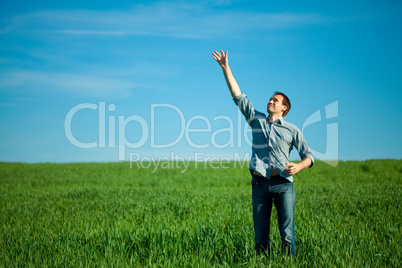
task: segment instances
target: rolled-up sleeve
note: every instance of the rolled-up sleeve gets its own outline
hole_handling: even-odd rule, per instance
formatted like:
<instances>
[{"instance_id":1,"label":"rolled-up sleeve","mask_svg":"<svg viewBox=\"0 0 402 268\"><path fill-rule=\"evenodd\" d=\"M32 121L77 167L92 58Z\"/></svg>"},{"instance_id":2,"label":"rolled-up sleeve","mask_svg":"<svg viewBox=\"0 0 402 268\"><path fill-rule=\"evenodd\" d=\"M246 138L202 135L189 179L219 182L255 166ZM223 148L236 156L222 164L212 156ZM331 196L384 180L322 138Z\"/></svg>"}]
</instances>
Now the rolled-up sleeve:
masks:
<instances>
[{"instance_id":1,"label":"rolled-up sleeve","mask_svg":"<svg viewBox=\"0 0 402 268\"><path fill-rule=\"evenodd\" d=\"M303 135L299 129L296 129L296 130L293 136L293 145L297 150L301 159L303 160L304 159L307 157L311 159L312 163L311 163L310 167L312 167L314 163L314 157L307 144L305 140Z\"/></svg>"},{"instance_id":2,"label":"rolled-up sleeve","mask_svg":"<svg viewBox=\"0 0 402 268\"><path fill-rule=\"evenodd\" d=\"M238 96L234 98L233 99L235 103L239 108L239 109L245 117L245 118L249 124L254 117L255 116L255 112L254 108L252 104L248 99L246 95L242 93Z\"/></svg>"}]
</instances>

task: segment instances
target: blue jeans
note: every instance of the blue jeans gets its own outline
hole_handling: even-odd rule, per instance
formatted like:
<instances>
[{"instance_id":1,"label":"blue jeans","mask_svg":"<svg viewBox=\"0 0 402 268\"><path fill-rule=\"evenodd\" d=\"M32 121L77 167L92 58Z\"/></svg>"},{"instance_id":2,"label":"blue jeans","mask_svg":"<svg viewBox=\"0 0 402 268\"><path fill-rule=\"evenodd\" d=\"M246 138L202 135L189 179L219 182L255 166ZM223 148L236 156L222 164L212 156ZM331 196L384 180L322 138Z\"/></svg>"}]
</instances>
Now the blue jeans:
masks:
<instances>
[{"instance_id":1,"label":"blue jeans","mask_svg":"<svg viewBox=\"0 0 402 268\"><path fill-rule=\"evenodd\" d=\"M252 177L252 197L253 215L255 238L255 248L258 253L270 254L271 252L269 240L271 212L272 208L272 202L274 202L278 215L279 228L282 242L282 247L286 254L294 255L296 251L294 215L295 199L295 193L293 183L279 176L274 176L269 179L254 175Z\"/></svg>"}]
</instances>

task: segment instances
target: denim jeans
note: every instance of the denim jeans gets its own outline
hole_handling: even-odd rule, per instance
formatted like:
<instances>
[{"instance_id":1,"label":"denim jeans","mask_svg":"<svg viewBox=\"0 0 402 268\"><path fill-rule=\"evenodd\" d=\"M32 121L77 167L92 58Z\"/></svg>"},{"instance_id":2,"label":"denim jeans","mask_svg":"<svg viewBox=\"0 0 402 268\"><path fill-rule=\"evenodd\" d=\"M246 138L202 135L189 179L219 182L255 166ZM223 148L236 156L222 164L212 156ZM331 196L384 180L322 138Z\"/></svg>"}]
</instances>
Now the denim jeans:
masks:
<instances>
[{"instance_id":1,"label":"denim jeans","mask_svg":"<svg viewBox=\"0 0 402 268\"><path fill-rule=\"evenodd\" d=\"M253 215L255 238L255 248L258 253L271 254L269 239L271 214L272 206L272 202L274 202L278 215L279 228L282 242L282 247L286 254L294 255L296 251L294 215L295 199L295 193L293 183L279 176L274 176L269 179L254 175L252 177L252 197Z\"/></svg>"}]
</instances>

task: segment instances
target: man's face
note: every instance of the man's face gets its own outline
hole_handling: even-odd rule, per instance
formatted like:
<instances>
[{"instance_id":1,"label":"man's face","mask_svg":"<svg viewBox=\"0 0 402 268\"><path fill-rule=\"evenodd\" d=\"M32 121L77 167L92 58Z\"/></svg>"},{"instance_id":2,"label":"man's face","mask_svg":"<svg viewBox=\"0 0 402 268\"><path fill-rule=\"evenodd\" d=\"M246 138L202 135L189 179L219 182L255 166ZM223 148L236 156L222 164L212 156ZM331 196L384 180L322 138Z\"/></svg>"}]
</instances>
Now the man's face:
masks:
<instances>
[{"instance_id":1,"label":"man's face","mask_svg":"<svg viewBox=\"0 0 402 268\"><path fill-rule=\"evenodd\" d=\"M267 105L267 111L270 115L273 114L283 114L283 113L287 108L287 106L283 105L283 99L284 99L282 95L274 95L269 101Z\"/></svg>"}]
</instances>

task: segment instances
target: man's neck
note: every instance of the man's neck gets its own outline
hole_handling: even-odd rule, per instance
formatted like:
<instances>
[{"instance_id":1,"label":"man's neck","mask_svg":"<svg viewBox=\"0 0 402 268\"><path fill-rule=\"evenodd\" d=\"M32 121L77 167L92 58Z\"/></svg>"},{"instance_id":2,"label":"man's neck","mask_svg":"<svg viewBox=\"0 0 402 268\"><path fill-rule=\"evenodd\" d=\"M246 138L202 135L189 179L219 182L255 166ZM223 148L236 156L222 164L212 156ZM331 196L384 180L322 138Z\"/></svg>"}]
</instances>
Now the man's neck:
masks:
<instances>
[{"instance_id":1,"label":"man's neck","mask_svg":"<svg viewBox=\"0 0 402 268\"><path fill-rule=\"evenodd\" d=\"M281 118L282 118L282 114L269 114L269 122L273 123L274 122Z\"/></svg>"}]
</instances>

